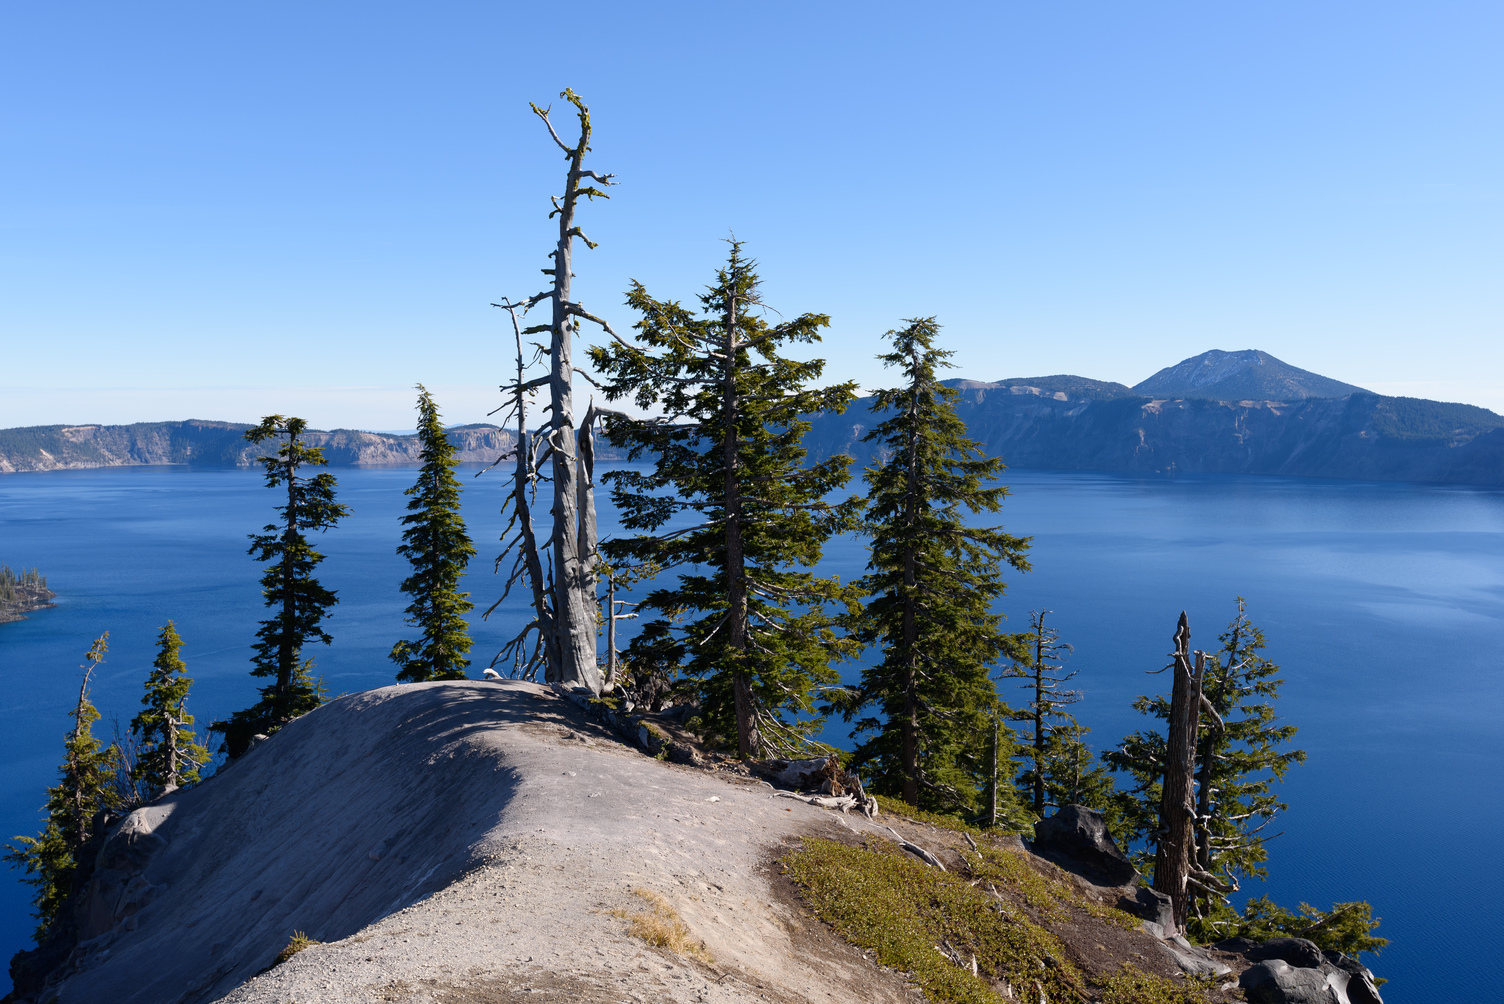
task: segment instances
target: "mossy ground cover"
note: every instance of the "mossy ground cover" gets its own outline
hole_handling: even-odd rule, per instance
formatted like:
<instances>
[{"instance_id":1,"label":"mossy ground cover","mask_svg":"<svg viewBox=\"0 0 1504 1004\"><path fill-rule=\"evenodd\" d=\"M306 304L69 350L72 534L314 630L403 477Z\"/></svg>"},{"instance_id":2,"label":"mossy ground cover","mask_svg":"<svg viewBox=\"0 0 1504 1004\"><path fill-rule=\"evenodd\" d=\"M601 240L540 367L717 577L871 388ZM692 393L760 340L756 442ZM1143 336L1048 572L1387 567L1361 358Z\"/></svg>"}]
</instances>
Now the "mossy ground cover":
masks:
<instances>
[{"instance_id":1,"label":"mossy ground cover","mask_svg":"<svg viewBox=\"0 0 1504 1004\"><path fill-rule=\"evenodd\" d=\"M1210 1000L1200 988L1128 969L1097 986L1070 959L1062 941L1031 917L1064 919L1079 898L1064 885L1037 873L1013 853L981 844L977 852L965 855L971 872L964 875L932 868L880 838L857 846L814 837L784 858L784 867L818 915L851 943L874 952L880 964L904 971L934 1004L996 1004L1008 989L1020 999L1057 1001L1101 1001L1105 1004L1201 1004ZM1015 897L1029 906L1027 911L1014 902Z\"/></svg>"}]
</instances>

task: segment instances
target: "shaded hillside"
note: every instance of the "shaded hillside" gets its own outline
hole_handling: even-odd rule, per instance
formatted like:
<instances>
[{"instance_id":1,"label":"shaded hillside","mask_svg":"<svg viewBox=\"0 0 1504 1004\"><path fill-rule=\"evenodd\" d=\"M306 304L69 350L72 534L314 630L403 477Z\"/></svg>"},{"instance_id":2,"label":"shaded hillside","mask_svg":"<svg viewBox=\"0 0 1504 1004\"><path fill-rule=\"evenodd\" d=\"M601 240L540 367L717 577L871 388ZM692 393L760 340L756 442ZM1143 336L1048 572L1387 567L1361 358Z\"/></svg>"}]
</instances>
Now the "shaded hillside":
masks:
<instances>
[{"instance_id":1,"label":"shaded hillside","mask_svg":"<svg viewBox=\"0 0 1504 1004\"><path fill-rule=\"evenodd\" d=\"M816 918L778 862L801 850L845 853L931 875L914 850L943 862L946 883L986 865L988 914L1029 935L1003 971L954 960L944 964L974 989L965 999L1002 1002L1045 964L1070 975L1077 999L1127 1004L1145 999L1113 992L1110 985L1128 962L1143 980L1174 987L1189 956L1116 905L1133 887L1096 887L1026 852L1015 836L978 835L985 852L974 853L961 835L891 814L841 813L777 794L738 765L688 755L693 764L662 762L633 748L556 692L531 683L454 681L388 687L337 699L297 720L203 783L167 793L113 825L97 845L61 967L26 977L35 954L20 957L17 1000L63 1004L161 1004L412 1001L474 1004L651 1001L678 1004L906 1004L920 1000L921 975L879 965ZM270 969L296 930L312 940L297 956ZM799 869L806 887L831 877L806 858ZM1230 956L1216 970L1232 981L1247 962ZM1230 1000L1219 990L1197 999Z\"/></svg>"},{"instance_id":2,"label":"shaded hillside","mask_svg":"<svg viewBox=\"0 0 1504 1004\"><path fill-rule=\"evenodd\" d=\"M1231 401L1299 401L1314 398L1338 398L1369 393L1364 389L1292 366L1260 350L1225 351L1211 350L1159 371L1133 388L1134 393L1153 398L1180 398Z\"/></svg>"},{"instance_id":3,"label":"shaded hillside","mask_svg":"<svg viewBox=\"0 0 1504 1004\"><path fill-rule=\"evenodd\" d=\"M0 430L0 473L139 465L186 464L220 467L250 467L268 448L245 441L244 433L251 425L190 419L182 422L141 423L126 425L43 426ZM322 447L331 466L420 463L421 445L415 435L402 436L353 430L310 431L304 437L308 445ZM511 432L488 425L467 425L447 430L457 449L457 461L490 463L512 447L515 436Z\"/></svg>"},{"instance_id":4,"label":"shaded hillside","mask_svg":"<svg viewBox=\"0 0 1504 1004\"><path fill-rule=\"evenodd\" d=\"M1504 485L1504 418L1480 407L1364 393L1336 399L1315 398L1291 403L1263 401L1239 402L1098 395L1088 386L1075 393L1038 386L1042 381L1008 381L992 384L948 380L963 393L957 409L972 435L1012 467L1147 474L1228 473ZM874 421L865 398L843 415L816 418L806 442L814 461L844 451L869 464L873 451L860 441Z\"/></svg>"}]
</instances>

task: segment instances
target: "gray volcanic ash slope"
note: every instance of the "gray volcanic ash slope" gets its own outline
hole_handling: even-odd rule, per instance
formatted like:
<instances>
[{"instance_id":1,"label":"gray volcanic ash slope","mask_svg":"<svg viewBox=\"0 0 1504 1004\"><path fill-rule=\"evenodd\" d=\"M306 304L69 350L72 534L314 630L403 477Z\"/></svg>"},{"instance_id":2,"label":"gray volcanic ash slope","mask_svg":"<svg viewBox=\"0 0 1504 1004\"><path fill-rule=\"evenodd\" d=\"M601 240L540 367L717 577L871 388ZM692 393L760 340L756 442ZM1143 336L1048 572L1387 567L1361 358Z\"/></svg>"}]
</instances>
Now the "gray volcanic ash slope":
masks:
<instances>
[{"instance_id":1,"label":"gray volcanic ash slope","mask_svg":"<svg viewBox=\"0 0 1504 1004\"><path fill-rule=\"evenodd\" d=\"M555 693L534 684L454 682L396 686L344 697L302 717L201 786L172 793L130 816L106 844L84 908L83 937L70 974L56 987L58 1004L193 1004L226 998L236 1003L504 1000L486 988L548 986L567 994L528 1000L622 1000L629 990L666 1001L836 1000L896 1002L910 997L902 982L819 930L770 890L769 858L798 834L848 832L841 816L693 769L666 765L624 745ZM716 960L715 972L635 941L612 911L644 907L638 889L666 897ZM260 977L297 929L322 943Z\"/></svg>"}]
</instances>

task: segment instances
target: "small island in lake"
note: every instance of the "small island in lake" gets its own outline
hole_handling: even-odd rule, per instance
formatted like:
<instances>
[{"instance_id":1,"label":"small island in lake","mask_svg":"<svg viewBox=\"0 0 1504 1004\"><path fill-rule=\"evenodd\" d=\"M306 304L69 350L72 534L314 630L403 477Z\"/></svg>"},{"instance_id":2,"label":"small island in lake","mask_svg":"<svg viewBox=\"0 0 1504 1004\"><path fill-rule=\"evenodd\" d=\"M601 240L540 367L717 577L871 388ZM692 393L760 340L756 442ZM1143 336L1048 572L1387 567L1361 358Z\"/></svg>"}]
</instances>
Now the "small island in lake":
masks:
<instances>
[{"instance_id":1,"label":"small island in lake","mask_svg":"<svg viewBox=\"0 0 1504 1004\"><path fill-rule=\"evenodd\" d=\"M38 610L56 606L52 601L56 594L47 587L47 579L36 569L24 570L18 575L7 566L0 565L0 623L25 619L25 614Z\"/></svg>"}]
</instances>

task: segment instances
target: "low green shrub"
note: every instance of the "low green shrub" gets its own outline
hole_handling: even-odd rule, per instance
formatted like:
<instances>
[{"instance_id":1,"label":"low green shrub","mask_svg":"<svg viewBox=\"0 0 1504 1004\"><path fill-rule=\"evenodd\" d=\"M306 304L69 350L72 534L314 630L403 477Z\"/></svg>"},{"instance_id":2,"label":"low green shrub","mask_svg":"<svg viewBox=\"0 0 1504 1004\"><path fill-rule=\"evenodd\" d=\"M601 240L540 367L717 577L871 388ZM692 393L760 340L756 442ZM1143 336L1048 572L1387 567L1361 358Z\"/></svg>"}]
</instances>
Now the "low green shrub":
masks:
<instances>
[{"instance_id":1,"label":"low green shrub","mask_svg":"<svg viewBox=\"0 0 1504 1004\"><path fill-rule=\"evenodd\" d=\"M854 945L873 951L881 964L906 972L934 1004L996 1004L999 998L991 984L1006 983L1020 996L1036 1000L1041 990L1051 1001L1083 1000L1086 988L1080 972L1069 962L1059 941L1013 906L955 874L932 869L885 840L856 847L820 838L809 838L804 846L783 858L786 871L819 915Z\"/></svg>"}]
</instances>

